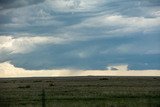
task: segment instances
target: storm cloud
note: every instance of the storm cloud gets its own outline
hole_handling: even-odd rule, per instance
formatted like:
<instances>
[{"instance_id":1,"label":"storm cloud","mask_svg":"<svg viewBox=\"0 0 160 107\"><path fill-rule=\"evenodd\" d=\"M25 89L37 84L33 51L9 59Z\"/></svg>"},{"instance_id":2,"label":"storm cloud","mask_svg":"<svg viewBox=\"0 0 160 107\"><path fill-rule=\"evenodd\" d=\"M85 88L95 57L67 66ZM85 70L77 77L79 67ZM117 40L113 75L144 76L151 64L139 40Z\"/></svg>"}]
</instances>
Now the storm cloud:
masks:
<instances>
[{"instance_id":1,"label":"storm cloud","mask_svg":"<svg viewBox=\"0 0 160 107\"><path fill-rule=\"evenodd\" d=\"M87 0L0 0L0 62L3 63L8 61L16 67L23 68L28 70L55 69L66 69L89 70L103 70L107 68L106 66L115 65L120 65L127 64L129 69L136 70L147 70L160 69L160 4L160 0Z\"/></svg>"}]
</instances>

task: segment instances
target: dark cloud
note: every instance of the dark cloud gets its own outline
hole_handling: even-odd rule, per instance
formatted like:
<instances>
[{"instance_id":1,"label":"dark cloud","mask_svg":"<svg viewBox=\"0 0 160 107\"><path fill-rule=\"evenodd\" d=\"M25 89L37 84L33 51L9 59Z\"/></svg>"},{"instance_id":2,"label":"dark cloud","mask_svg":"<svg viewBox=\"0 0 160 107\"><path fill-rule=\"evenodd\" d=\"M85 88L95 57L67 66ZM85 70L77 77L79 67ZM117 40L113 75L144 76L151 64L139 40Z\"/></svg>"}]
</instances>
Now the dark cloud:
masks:
<instances>
[{"instance_id":1,"label":"dark cloud","mask_svg":"<svg viewBox=\"0 0 160 107\"><path fill-rule=\"evenodd\" d=\"M12 8L17 8L21 7L35 4L40 3L46 1L44 0L0 0L0 10L2 10Z\"/></svg>"},{"instance_id":2,"label":"dark cloud","mask_svg":"<svg viewBox=\"0 0 160 107\"><path fill-rule=\"evenodd\" d=\"M144 48L148 47L147 46L146 44L149 43L149 39L152 40L152 37L148 37L148 40L144 38L143 40L144 35L143 37L139 38L135 37L122 38L98 39L80 42L73 42L68 44L62 45L51 45L43 46L38 48L34 51L30 53L26 54L17 54L7 59L8 60L10 59L12 63L18 67L22 67L23 68L32 70L49 69L65 69L69 68L89 70L92 69L99 70L106 69L107 64L108 65L115 64L127 64L129 65L129 69L137 70L142 69L144 70L149 69L160 69L159 62L160 58L160 54L146 54L142 52L146 52L144 50L140 50L139 47L131 49L132 50L131 52L123 53L116 49L119 45L124 44L132 43L136 41L137 41L136 44L140 45L144 45L144 42L143 44L139 43L142 41L146 41L145 45ZM103 52L105 51L106 53ZM81 55L82 52L82 57Z\"/></svg>"},{"instance_id":3,"label":"dark cloud","mask_svg":"<svg viewBox=\"0 0 160 107\"><path fill-rule=\"evenodd\" d=\"M102 0L104 3L97 2L101 5L92 4L86 0L89 5L87 4L77 7L75 3L71 4L73 0L48 0L43 2L45 0L0 0L0 10L5 10L0 12L0 34L5 34L4 36L12 35L13 37L32 36L58 36L66 38L69 37L76 40L65 44L46 44L38 46L32 52L26 53L18 53L14 54L0 53L0 62L9 61L17 67L21 67L27 69L65 69L69 68L82 69L106 69L106 66L112 64L128 64L130 69L160 69L160 46L160 36L160 28L158 24L159 19L160 15L160 8L158 7L160 4L160 0ZM67 8L64 4L68 1L67 6L73 5L74 8ZM77 39L81 39L84 38L84 41L77 41ZM25 8L18 8L25 6L29 6ZM81 1L84 3L85 0L76 0ZM42 4L32 6L38 3Z\"/></svg>"}]
</instances>

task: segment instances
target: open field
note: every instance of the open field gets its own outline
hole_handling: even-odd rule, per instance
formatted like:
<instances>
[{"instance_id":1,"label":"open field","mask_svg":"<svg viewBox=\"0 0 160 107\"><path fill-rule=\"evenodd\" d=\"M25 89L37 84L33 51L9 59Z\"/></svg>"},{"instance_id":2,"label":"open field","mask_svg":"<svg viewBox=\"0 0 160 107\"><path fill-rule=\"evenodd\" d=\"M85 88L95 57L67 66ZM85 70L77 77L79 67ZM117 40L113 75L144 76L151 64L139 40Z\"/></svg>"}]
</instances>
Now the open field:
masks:
<instances>
[{"instance_id":1,"label":"open field","mask_svg":"<svg viewBox=\"0 0 160 107\"><path fill-rule=\"evenodd\" d=\"M60 77L28 78L0 78L0 107L160 107L160 77L101 77L87 76L85 77Z\"/></svg>"}]
</instances>

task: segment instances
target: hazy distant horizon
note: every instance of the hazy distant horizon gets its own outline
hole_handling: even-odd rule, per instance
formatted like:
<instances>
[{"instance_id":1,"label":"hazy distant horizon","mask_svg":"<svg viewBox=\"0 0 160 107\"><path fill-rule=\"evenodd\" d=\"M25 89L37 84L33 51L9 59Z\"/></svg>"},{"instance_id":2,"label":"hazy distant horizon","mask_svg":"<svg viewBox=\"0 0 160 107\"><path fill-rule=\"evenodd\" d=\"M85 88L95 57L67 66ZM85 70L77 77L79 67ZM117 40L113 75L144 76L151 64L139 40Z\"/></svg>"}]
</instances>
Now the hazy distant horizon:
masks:
<instances>
[{"instance_id":1,"label":"hazy distant horizon","mask_svg":"<svg viewBox=\"0 0 160 107\"><path fill-rule=\"evenodd\" d=\"M102 70L85 70L67 69L60 69L54 70L56 69L44 70L28 70L21 68L16 67L8 62L7 62L0 64L0 78L20 77L57 77L76 76L160 76L160 70L128 70L127 65L114 66L110 66L110 69Z\"/></svg>"}]
</instances>

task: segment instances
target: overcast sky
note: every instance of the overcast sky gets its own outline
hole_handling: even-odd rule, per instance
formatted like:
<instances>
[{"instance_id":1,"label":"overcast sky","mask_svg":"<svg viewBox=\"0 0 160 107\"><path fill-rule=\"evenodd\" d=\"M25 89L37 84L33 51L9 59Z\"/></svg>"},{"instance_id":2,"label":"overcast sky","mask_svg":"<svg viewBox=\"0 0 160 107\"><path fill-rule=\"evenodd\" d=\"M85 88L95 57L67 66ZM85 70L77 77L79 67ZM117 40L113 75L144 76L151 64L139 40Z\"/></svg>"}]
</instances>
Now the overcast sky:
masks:
<instances>
[{"instance_id":1,"label":"overcast sky","mask_svg":"<svg viewBox=\"0 0 160 107\"><path fill-rule=\"evenodd\" d=\"M15 67L24 68L22 69L31 70L71 69L80 70L104 70L113 65L128 65L128 70L160 70L160 0L0 0L0 63L8 62Z\"/></svg>"}]
</instances>

